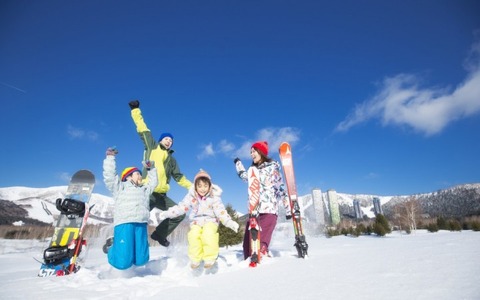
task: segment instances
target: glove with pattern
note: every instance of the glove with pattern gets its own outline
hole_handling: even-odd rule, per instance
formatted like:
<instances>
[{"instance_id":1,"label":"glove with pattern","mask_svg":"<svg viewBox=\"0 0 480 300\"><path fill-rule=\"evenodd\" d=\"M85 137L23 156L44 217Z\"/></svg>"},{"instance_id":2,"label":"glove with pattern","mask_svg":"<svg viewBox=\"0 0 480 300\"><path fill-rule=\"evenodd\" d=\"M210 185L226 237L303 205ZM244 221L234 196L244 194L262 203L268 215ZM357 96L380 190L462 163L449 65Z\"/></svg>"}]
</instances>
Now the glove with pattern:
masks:
<instances>
[{"instance_id":1,"label":"glove with pattern","mask_svg":"<svg viewBox=\"0 0 480 300\"><path fill-rule=\"evenodd\" d=\"M118 151L114 145L113 147L111 147L107 148L106 153L107 156L111 155L114 156L118 154Z\"/></svg>"},{"instance_id":2,"label":"glove with pattern","mask_svg":"<svg viewBox=\"0 0 480 300\"><path fill-rule=\"evenodd\" d=\"M155 167L155 163L154 161L146 160L148 161L143 161L142 163L144 167L148 170L149 170Z\"/></svg>"},{"instance_id":3,"label":"glove with pattern","mask_svg":"<svg viewBox=\"0 0 480 300\"><path fill-rule=\"evenodd\" d=\"M240 159L238 157L234 159L234 164L235 162L236 169L238 176L240 176L246 171L245 168L242 163Z\"/></svg>"}]
</instances>

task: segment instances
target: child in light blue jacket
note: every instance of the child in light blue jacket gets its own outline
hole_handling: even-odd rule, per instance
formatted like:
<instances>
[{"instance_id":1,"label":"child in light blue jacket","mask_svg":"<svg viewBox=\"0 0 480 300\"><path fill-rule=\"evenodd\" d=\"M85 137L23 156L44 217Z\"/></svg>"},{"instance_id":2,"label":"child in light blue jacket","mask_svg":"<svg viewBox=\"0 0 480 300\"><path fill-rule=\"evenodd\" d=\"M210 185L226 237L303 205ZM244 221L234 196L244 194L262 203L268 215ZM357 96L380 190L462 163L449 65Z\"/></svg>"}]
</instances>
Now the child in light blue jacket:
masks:
<instances>
[{"instance_id":1,"label":"child in light blue jacket","mask_svg":"<svg viewBox=\"0 0 480 300\"><path fill-rule=\"evenodd\" d=\"M112 192L115 203L114 218L114 228L113 245L111 240L106 242L112 247L103 249L108 252L108 261L114 267L121 270L127 269L133 265L140 266L146 264L149 260L148 232L147 227L150 215L149 208L149 198L155 187L158 183L157 174L153 162L147 161L143 163L148 173L148 179L146 184L142 186L142 176L141 172L138 168L134 167L125 168L120 177L117 175L115 157L118 152L115 148L108 148L106 152L106 157L103 162L103 176L106 187Z\"/></svg>"}]
</instances>

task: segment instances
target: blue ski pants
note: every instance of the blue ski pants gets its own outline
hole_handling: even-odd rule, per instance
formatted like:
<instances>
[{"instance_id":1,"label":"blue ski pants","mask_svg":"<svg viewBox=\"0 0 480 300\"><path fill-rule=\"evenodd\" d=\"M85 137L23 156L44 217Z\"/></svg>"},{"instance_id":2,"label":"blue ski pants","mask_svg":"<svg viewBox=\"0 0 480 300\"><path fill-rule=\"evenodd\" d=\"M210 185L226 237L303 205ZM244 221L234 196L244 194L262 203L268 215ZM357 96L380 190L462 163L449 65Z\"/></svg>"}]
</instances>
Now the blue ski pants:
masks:
<instances>
[{"instance_id":1,"label":"blue ski pants","mask_svg":"<svg viewBox=\"0 0 480 300\"><path fill-rule=\"evenodd\" d=\"M123 270L128 268L134 265L138 266L145 265L149 260L149 251L148 238L147 223L126 223L117 225L114 228L114 235L113 244L108 253L108 260L109 264L118 269Z\"/></svg>"}]
</instances>

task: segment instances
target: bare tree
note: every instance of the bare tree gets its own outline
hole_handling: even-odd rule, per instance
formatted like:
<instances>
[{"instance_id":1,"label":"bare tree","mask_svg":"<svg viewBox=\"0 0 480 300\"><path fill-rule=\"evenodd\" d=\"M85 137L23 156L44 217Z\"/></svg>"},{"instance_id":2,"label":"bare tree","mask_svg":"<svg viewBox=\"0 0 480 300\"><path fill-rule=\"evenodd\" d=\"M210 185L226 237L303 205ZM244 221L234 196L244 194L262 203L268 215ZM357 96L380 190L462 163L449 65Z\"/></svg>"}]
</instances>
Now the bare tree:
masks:
<instances>
[{"instance_id":1,"label":"bare tree","mask_svg":"<svg viewBox=\"0 0 480 300\"><path fill-rule=\"evenodd\" d=\"M419 202L413 197L409 197L403 202L396 205L395 210L395 218L401 227L407 228L411 231L415 231L417 228L417 220L419 219L421 212L421 208Z\"/></svg>"}]
</instances>

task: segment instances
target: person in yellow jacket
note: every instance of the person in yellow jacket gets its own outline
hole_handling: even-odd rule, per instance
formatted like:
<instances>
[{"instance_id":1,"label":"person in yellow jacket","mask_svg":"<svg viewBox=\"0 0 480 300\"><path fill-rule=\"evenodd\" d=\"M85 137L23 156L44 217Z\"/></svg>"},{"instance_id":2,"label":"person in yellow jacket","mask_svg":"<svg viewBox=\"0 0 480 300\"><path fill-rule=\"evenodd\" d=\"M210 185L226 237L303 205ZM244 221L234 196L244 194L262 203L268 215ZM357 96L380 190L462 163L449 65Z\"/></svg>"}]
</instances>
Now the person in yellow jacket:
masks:
<instances>
[{"instance_id":1,"label":"person in yellow jacket","mask_svg":"<svg viewBox=\"0 0 480 300\"><path fill-rule=\"evenodd\" d=\"M174 150L171 149L173 142L173 135L169 133L162 133L157 143L153 137L143 118L140 108L140 103L137 99L129 102L131 110L131 116L135 124L137 132L140 136L145 148L144 155L144 160L154 161L157 170L158 184L150 197L150 210L156 207L162 210L166 210L177 204L166 195L170 188L169 184L172 177L180 186L189 190L192 184L181 172L177 162L173 155ZM170 243L166 238L181 222L185 218L185 214L172 218L166 219L159 224L151 235L152 239L157 241L163 246L168 247Z\"/></svg>"},{"instance_id":2,"label":"person in yellow jacket","mask_svg":"<svg viewBox=\"0 0 480 300\"><path fill-rule=\"evenodd\" d=\"M210 175L201 169L194 179L194 185L188 192L184 198L178 205L171 207L166 211L162 211L155 208L153 211L159 222L165 219L184 214L189 211L190 227L188 234L188 255L191 261L191 269L197 269L203 261L205 270L213 267L219 254L219 237L218 228L219 222L237 233L240 225L232 219L226 210L221 198L222 191L220 187L212 183Z\"/></svg>"}]
</instances>

